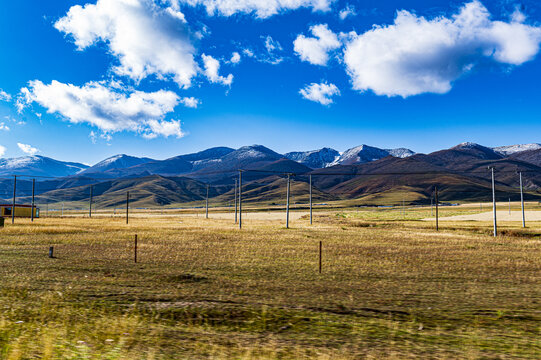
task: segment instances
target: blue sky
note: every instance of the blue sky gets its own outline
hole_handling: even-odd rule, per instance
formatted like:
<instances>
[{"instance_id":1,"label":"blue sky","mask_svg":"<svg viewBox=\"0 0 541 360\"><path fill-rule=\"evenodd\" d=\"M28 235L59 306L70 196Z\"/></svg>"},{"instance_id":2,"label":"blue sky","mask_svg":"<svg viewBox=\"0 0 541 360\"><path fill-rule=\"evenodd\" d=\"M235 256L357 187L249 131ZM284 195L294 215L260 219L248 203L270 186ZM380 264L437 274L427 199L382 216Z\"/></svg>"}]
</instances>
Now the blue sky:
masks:
<instances>
[{"instance_id":1,"label":"blue sky","mask_svg":"<svg viewBox=\"0 0 541 360\"><path fill-rule=\"evenodd\" d=\"M539 107L541 70L539 53L541 10L535 1L429 1L370 1L312 0L270 1L254 0L160 0L36 1L0 2L0 145L5 158L35 153L63 160L93 163L117 153L163 158L216 146L238 147L258 143L280 152L316 149L327 145L341 151L364 143L385 148L406 147L419 152L430 152L468 140L490 146L539 142L541 111Z\"/></svg>"}]
</instances>

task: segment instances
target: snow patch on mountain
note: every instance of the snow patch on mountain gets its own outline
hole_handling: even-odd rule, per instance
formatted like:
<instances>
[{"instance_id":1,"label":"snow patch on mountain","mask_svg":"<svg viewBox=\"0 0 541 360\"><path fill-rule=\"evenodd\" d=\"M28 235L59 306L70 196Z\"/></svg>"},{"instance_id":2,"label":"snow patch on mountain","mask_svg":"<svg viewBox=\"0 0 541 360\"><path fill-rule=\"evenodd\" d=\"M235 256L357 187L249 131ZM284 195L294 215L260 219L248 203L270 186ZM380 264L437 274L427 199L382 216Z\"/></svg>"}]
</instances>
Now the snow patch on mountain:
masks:
<instances>
[{"instance_id":1,"label":"snow patch on mountain","mask_svg":"<svg viewBox=\"0 0 541 360\"><path fill-rule=\"evenodd\" d=\"M518 153L526 151L536 150L541 149L541 144L537 143L532 143L528 144L519 144L506 146L502 146L493 148L493 150L502 155L507 156Z\"/></svg>"},{"instance_id":2,"label":"snow patch on mountain","mask_svg":"<svg viewBox=\"0 0 541 360\"><path fill-rule=\"evenodd\" d=\"M395 149L384 149L389 152L390 155L399 158L406 158L416 154L412 150L405 148L397 148Z\"/></svg>"}]
</instances>

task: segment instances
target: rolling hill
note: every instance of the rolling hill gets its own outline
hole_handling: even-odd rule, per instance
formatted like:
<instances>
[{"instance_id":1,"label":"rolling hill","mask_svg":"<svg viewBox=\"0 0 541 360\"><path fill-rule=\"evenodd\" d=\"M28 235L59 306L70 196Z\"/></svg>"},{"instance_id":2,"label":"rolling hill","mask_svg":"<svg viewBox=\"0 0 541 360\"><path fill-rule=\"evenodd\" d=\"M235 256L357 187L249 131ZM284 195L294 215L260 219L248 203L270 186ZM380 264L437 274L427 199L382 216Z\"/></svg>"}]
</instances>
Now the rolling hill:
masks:
<instances>
[{"instance_id":1,"label":"rolling hill","mask_svg":"<svg viewBox=\"0 0 541 360\"><path fill-rule=\"evenodd\" d=\"M518 192L518 171L522 172L527 199L540 199L541 175L541 150L531 144L492 148L473 143L463 143L456 146L428 154L416 154L406 149L385 150L364 145L344 152L340 157L345 164L319 167L333 156L336 162L336 152L328 148L313 152L298 152L282 155L262 145L245 146L235 150L227 147L214 148L195 153L159 160L118 155L72 174L77 164L59 162L49 159L19 163L18 171L44 171L40 164L60 166L60 174L68 168L69 176L47 179L38 178L35 191L39 201L54 202L87 201L90 186L93 185L95 202L100 206L117 206L125 202L125 193L130 190L135 204L156 205L179 204L203 200L206 193L206 185L210 185L210 195L216 201L232 201L233 187L239 169L243 170L244 200L252 202L278 203L283 200L286 173L292 174L292 194L299 199L306 199L309 175L313 178L315 201L329 201L341 199L357 199L359 204L374 204L401 201L429 203L435 186L439 187L440 199L444 201L468 201L489 200L491 192L490 166L496 169L497 192L499 197L516 199ZM32 186L30 177L18 178L17 193L18 201L28 201ZM6 203L12 200L13 177L0 178L0 195Z\"/></svg>"}]
</instances>

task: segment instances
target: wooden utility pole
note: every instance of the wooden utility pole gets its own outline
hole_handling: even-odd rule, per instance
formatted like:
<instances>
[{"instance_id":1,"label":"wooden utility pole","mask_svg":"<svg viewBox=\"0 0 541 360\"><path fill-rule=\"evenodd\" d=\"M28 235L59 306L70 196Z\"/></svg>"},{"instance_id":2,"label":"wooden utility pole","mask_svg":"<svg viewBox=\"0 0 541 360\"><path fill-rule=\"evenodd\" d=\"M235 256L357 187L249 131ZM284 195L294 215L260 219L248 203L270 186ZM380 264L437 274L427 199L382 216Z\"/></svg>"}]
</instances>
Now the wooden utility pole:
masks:
<instances>
[{"instance_id":1,"label":"wooden utility pole","mask_svg":"<svg viewBox=\"0 0 541 360\"><path fill-rule=\"evenodd\" d=\"M242 170L239 170L239 229L242 229Z\"/></svg>"},{"instance_id":2,"label":"wooden utility pole","mask_svg":"<svg viewBox=\"0 0 541 360\"><path fill-rule=\"evenodd\" d=\"M93 193L93 187L91 184L90 188L90 192L89 205L89 216L91 219L92 215L92 209Z\"/></svg>"},{"instance_id":3,"label":"wooden utility pole","mask_svg":"<svg viewBox=\"0 0 541 360\"><path fill-rule=\"evenodd\" d=\"M130 196L129 191L127 191L126 204L126 224L130 223L129 222L129 204Z\"/></svg>"},{"instance_id":4,"label":"wooden utility pole","mask_svg":"<svg viewBox=\"0 0 541 360\"><path fill-rule=\"evenodd\" d=\"M208 219L208 215L209 199L209 184L207 184L206 189L206 219Z\"/></svg>"},{"instance_id":5,"label":"wooden utility pole","mask_svg":"<svg viewBox=\"0 0 541 360\"><path fill-rule=\"evenodd\" d=\"M312 213L313 208L312 197L312 176L310 173L309 178L309 195L310 213L310 223L312 226L313 222L313 218Z\"/></svg>"},{"instance_id":6,"label":"wooden utility pole","mask_svg":"<svg viewBox=\"0 0 541 360\"><path fill-rule=\"evenodd\" d=\"M14 224L15 214L16 196L16 187L17 177L18 176L14 175L13 196L12 209L12 224Z\"/></svg>"},{"instance_id":7,"label":"wooden utility pole","mask_svg":"<svg viewBox=\"0 0 541 360\"><path fill-rule=\"evenodd\" d=\"M238 220L237 214L238 208L237 190L238 183L238 179L235 179L235 185L234 194L235 216L235 224L237 224Z\"/></svg>"},{"instance_id":8,"label":"wooden utility pole","mask_svg":"<svg viewBox=\"0 0 541 360\"><path fill-rule=\"evenodd\" d=\"M493 206L493 229L494 237L497 237L497 224L496 205L495 185L494 167L490 167L492 179L492 186Z\"/></svg>"}]
</instances>

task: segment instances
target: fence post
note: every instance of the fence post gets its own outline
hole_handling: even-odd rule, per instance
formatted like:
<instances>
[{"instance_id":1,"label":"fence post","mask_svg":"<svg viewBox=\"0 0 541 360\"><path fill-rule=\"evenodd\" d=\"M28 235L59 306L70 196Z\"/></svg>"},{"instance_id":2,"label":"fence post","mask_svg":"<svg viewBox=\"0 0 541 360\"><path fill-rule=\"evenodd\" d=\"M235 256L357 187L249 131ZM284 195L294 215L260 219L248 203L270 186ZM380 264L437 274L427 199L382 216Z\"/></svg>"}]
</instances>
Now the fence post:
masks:
<instances>
[{"instance_id":1,"label":"fence post","mask_svg":"<svg viewBox=\"0 0 541 360\"><path fill-rule=\"evenodd\" d=\"M49 248L49 258L54 258L54 247L52 246L50 247Z\"/></svg>"},{"instance_id":2,"label":"fence post","mask_svg":"<svg viewBox=\"0 0 541 360\"><path fill-rule=\"evenodd\" d=\"M137 234L135 234L134 241L134 262L137 263L137 252L138 238Z\"/></svg>"},{"instance_id":3,"label":"fence post","mask_svg":"<svg viewBox=\"0 0 541 360\"><path fill-rule=\"evenodd\" d=\"M322 271L322 241L319 241L319 272L321 275Z\"/></svg>"}]
</instances>

